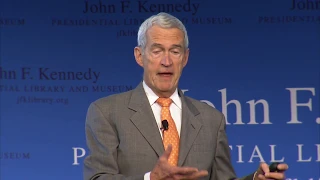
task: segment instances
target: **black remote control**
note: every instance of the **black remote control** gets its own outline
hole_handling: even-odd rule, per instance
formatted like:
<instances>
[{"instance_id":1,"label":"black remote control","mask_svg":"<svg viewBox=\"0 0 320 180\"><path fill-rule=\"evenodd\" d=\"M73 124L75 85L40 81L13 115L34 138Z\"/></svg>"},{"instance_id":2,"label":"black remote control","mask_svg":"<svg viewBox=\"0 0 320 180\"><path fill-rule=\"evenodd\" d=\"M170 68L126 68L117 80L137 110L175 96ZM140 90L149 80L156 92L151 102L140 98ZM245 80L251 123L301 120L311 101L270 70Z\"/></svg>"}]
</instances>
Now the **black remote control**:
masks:
<instances>
[{"instance_id":1,"label":"black remote control","mask_svg":"<svg viewBox=\"0 0 320 180\"><path fill-rule=\"evenodd\" d=\"M269 168L270 172L277 172L280 170L276 167L281 163L275 162L271 164L270 164Z\"/></svg>"}]
</instances>

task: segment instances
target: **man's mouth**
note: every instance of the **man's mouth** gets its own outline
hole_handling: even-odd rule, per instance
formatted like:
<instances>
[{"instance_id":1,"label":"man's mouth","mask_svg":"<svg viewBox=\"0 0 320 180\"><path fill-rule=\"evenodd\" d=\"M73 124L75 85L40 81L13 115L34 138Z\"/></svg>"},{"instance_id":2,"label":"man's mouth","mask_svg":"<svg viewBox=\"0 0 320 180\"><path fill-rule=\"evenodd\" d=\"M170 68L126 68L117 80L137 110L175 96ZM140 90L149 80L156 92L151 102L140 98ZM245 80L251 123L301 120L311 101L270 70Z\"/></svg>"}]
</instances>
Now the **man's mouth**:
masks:
<instances>
[{"instance_id":1,"label":"man's mouth","mask_svg":"<svg viewBox=\"0 0 320 180\"><path fill-rule=\"evenodd\" d=\"M169 76L173 75L173 73L167 72L161 72L163 73L158 73L158 75L163 76Z\"/></svg>"}]
</instances>

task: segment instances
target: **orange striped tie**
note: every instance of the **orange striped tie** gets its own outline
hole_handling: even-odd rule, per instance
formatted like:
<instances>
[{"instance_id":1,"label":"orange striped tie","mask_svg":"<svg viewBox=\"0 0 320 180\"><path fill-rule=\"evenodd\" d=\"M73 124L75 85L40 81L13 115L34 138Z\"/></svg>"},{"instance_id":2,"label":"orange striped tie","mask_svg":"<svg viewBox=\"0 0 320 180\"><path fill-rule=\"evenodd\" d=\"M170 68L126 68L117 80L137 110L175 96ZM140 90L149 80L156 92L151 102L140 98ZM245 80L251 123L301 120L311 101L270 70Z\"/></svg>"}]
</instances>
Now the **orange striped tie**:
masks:
<instances>
[{"instance_id":1,"label":"orange striped tie","mask_svg":"<svg viewBox=\"0 0 320 180\"><path fill-rule=\"evenodd\" d=\"M167 120L169 125L168 126L168 130L164 130L163 135L163 144L165 149L167 149L167 147L170 143L172 146L172 151L169 157L168 161L170 165L176 166L178 162L179 150L179 137L177 129L174 121L171 115L169 107L172 102L173 101L169 98L159 98L157 101L157 102L161 107L162 105L161 114L161 121L163 120Z\"/></svg>"}]
</instances>

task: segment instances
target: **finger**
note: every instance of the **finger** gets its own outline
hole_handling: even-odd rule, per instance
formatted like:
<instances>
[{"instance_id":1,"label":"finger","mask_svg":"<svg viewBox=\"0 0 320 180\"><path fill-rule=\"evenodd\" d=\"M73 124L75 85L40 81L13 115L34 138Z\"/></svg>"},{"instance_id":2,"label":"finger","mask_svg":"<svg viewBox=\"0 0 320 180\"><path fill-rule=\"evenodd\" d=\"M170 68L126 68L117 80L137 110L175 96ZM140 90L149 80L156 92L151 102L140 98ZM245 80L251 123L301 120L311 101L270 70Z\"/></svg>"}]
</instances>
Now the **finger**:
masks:
<instances>
[{"instance_id":1,"label":"finger","mask_svg":"<svg viewBox=\"0 0 320 180\"><path fill-rule=\"evenodd\" d=\"M187 175L197 172L198 172L198 169L193 167L173 167L172 170L172 174Z\"/></svg>"},{"instance_id":2,"label":"finger","mask_svg":"<svg viewBox=\"0 0 320 180\"><path fill-rule=\"evenodd\" d=\"M167 161L171 153L172 149L172 145L170 143L167 147L167 148L163 154L162 157L166 159Z\"/></svg>"},{"instance_id":3,"label":"finger","mask_svg":"<svg viewBox=\"0 0 320 180\"><path fill-rule=\"evenodd\" d=\"M195 173L191 174L184 179L198 179L203 177L208 176L208 171L202 170L203 171L199 171Z\"/></svg>"},{"instance_id":4,"label":"finger","mask_svg":"<svg viewBox=\"0 0 320 180\"><path fill-rule=\"evenodd\" d=\"M265 176L261 174L260 174L256 177L258 177L258 180L267 180Z\"/></svg>"},{"instance_id":5,"label":"finger","mask_svg":"<svg viewBox=\"0 0 320 180\"><path fill-rule=\"evenodd\" d=\"M277 170L278 169L281 171L285 171L289 168L287 164L280 164L277 166Z\"/></svg>"},{"instance_id":6,"label":"finger","mask_svg":"<svg viewBox=\"0 0 320 180\"><path fill-rule=\"evenodd\" d=\"M202 177L208 176L208 171L203 170L201 171L194 172L190 174L176 174L173 176L175 180L176 179L186 179L191 180L192 178L192 180L201 178Z\"/></svg>"},{"instance_id":7,"label":"finger","mask_svg":"<svg viewBox=\"0 0 320 180\"><path fill-rule=\"evenodd\" d=\"M261 169L263 174L265 173L269 173L270 171L268 164L264 163L261 163L260 166L259 170L260 169Z\"/></svg>"},{"instance_id":8,"label":"finger","mask_svg":"<svg viewBox=\"0 0 320 180\"><path fill-rule=\"evenodd\" d=\"M268 173L266 173L265 176L266 178L271 179L280 179L278 180L282 179L285 179L285 177L284 173L270 172Z\"/></svg>"}]
</instances>

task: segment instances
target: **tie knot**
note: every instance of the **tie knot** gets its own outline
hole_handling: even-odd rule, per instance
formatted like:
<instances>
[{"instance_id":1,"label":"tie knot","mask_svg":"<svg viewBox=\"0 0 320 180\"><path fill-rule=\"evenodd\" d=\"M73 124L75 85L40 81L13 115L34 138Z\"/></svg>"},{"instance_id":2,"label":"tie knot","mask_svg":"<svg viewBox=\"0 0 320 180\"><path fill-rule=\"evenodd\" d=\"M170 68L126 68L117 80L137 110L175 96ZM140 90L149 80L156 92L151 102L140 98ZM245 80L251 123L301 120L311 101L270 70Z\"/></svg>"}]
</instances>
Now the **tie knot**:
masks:
<instances>
[{"instance_id":1,"label":"tie knot","mask_svg":"<svg viewBox=\"0 0 320 180\"><path fill-rule=\"evenodd\" d=\"M158 98L157 101L158 104L163 107L169 107L172 102L173 101L169 98Z\"/></svg>"}]
</instances>

